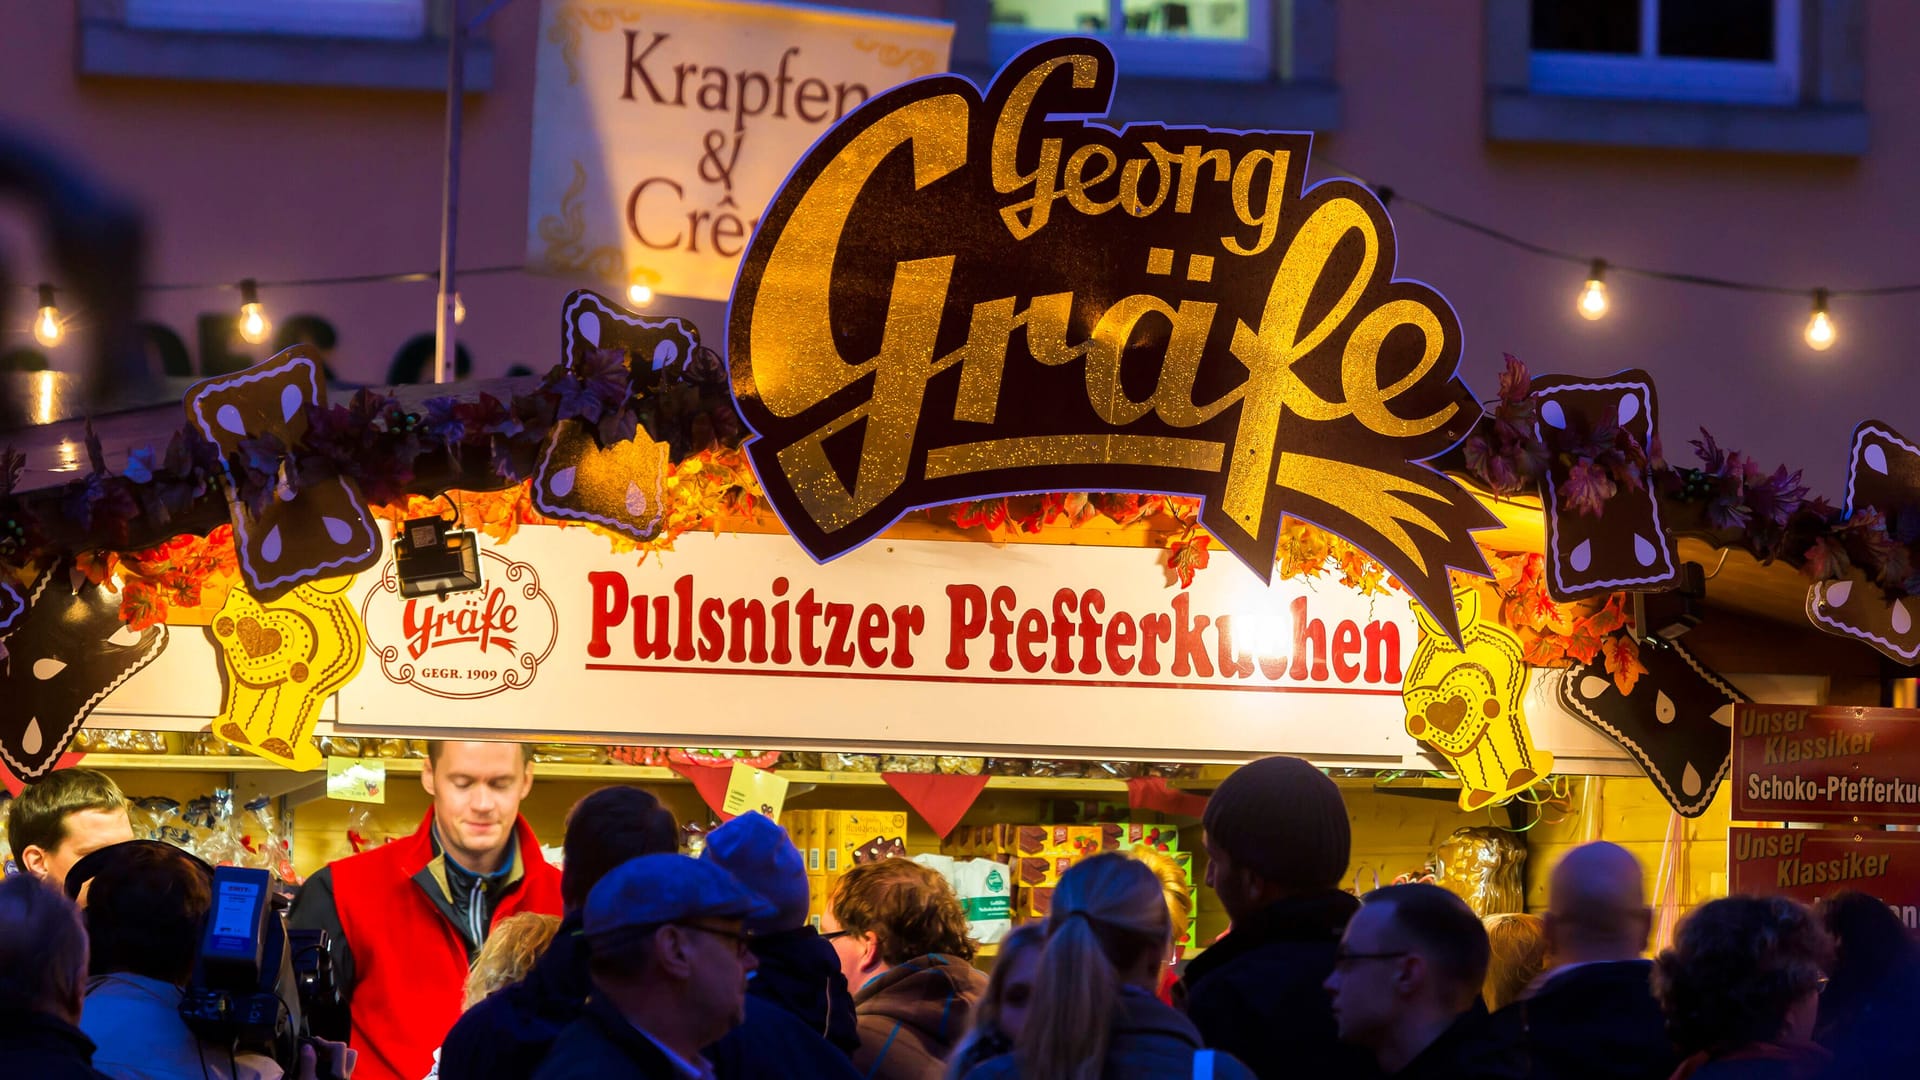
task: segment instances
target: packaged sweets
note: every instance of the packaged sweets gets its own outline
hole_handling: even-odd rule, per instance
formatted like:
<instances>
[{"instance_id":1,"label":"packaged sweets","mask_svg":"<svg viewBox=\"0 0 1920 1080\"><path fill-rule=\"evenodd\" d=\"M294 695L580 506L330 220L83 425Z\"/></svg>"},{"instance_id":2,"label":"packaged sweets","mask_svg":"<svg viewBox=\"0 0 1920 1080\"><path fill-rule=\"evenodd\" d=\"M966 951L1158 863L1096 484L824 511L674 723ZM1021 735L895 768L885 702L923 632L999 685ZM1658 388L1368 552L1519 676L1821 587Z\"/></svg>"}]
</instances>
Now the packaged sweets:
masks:
<instances>
[{"instance_id":1,"label":"packaged sweets","mask_svg":"<svg viewBox=\"0 0 1920 1080\"><path fill-rule=\"evenodd\" d=\"M185 754L203 756L244 756L245 752L230 744L220 740L209 731L191 733L186 739Z\"/></svg>"},{"instance_id":2,"label":"packaged sweets","mask_svg":"<svg viewBox=\"0 0 1920 1080\"><path fill-rule=\"evenodd\" d=\"M935 756L917 755L885 755L880 758L879 771L887 773L909 773L930 774L937 772L937 760Z\"/></svg>"},{"instance_id":3,"label":"packaged sweets","mask_svg":"<svg viewBox=\"0 0 1920 1080\"><path fill-rule=\"evenodd\" d=\"M533 760L537 763L558 763L592 765L605 764L609 758L600 747L587 744L539 743L533 747Z\"/></svg>"},{"instance_id":4,"label":"packaged sweets","mask_svg":"<svg viewBox=\"0 0 1920 1080\"><path fill-rule=\"evenodd\" d=\"M1021 759L988 758L983 761L983 772L991 776L1021 776L1028 775L1029 765L1028 761Z\"/></svg>"},{"instance_id":5,"label":"packaged sweets","mask_svg":"<svg viewBox=\"0 0 1920 1080\"><path fill-rule=\"evenodd\" d=\"M939 773L953 775L979 775L984 771L986 759L982 757L950 756L937 756L936 761L936 769Z\"/></svg>"},{"instance_id":6,"label":"packaged sweets","mask_svg":"<svg viewBox=\"0 0 1920 1080\"><path fill-rule=\"evenodd\" d=\"M360 758L364 756L364 739L333 735L316 738L315 744L324 757Z\"/></svg>"},{"instance_id":7,"label":"packaged sweets","mask_svg":"<svg viewBox=\"0 0 1920 1080\"><path fill-rule=\"evenodd\" d=\"M668 750L664 747L617 745L608 748L608 754L611 761L616 764L641 767L665 767L668 762Z\"/></svg>"},{"instance_id":8,"label":"packaged sweets","mask_svg":"<svg viewBox=\"0 0 1920 1080\"><path fill-rule=\"evenodd\" d=\"M72 751L82 753L112 753L158 755L170 752L166 732L124 729L95 729L83 727L75 736L71 744Z\"/></svg>"},{"instance_id":9,"label":"packaged sweets","mask_svg":"<svg viewBox=\"0 0 1920 1080\"><path fill-rule=\"evenodd\" d=\"M821 769L831 772L875 773L880 771L880 758L875 755L829 753L821 753L820 758Z\"/></svg>"}]
</instances>

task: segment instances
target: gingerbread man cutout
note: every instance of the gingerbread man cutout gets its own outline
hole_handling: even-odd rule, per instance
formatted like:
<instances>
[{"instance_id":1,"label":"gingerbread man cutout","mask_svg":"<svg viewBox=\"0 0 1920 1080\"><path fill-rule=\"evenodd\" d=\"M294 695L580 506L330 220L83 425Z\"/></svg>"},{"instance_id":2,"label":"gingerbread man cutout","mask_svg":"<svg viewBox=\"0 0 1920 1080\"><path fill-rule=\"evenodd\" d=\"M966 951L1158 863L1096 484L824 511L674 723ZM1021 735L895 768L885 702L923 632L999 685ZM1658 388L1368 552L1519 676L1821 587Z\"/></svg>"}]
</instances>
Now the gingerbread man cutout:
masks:
<instances>
[{"instance_id":1,"label":"gingerbread man cutout","mask_svg":"<svg viewBox=\"0 0 1920 1080\"><path fill-rule=\"evenodd\" d=\"M226 684L222 713L212 722L215 735L223 741L292 769L319 769L324 759L310 738L323 702L358 673L366 645L364 631L346 594L354 578L345 576L300 585L276 600L262 604L244 588L233 588L210 628L222 655Z\"/></svg>"}]
</instances>

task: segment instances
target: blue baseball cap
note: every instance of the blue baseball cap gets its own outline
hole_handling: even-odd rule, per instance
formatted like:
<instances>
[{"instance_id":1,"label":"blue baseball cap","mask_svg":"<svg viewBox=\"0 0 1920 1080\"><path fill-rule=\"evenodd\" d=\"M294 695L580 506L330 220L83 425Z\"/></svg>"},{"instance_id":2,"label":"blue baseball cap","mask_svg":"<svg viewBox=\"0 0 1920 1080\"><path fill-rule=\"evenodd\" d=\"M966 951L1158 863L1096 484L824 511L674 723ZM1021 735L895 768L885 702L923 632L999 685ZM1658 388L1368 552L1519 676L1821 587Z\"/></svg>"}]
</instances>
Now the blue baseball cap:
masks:
<instances>
[{"instance_id":1,"label":"blue baseball cap","mask_svg":"<svg viewBox=\"0 0 1920 1080\"><path fill-rule=\"evenodd\" d=\"M672 852L635 857L611 871L591 889L583 915L583 930L589 941L619 937L628 931L696 919L760 919L774 914L773 906L743 885L717 864Z\"/></svg>"}]
</instances>

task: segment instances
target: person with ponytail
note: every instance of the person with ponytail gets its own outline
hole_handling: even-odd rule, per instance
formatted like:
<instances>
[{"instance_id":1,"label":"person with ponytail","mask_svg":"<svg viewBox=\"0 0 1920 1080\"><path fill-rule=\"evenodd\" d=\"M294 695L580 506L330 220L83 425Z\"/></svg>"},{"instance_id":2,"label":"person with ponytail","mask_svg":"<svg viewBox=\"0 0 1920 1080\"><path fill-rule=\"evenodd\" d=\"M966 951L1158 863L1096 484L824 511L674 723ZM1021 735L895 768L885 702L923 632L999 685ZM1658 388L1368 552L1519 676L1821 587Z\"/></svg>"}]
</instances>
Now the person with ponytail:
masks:
<instances>
[{"instance_id":1,"label":"person with ponytail","mask_svg":"<svg viewBox=\"0 0 1920 1080\"><path fill-rule=\"evenodd\" d=\"M1047 939L1027 1017L1012 1054L990 1060L968 1074L969 1080L1124 1080L1177 1077L1253 1080L1254 1074L1231 1055L1203 1049L1200 1035L1190 1021L1158 1000L1155 993L1173 941L1172 924L1161 882L1147 865L1118 853L1104 853L1075 864L1061 877L1045 927Z\"/></svg>"}]
</instances>

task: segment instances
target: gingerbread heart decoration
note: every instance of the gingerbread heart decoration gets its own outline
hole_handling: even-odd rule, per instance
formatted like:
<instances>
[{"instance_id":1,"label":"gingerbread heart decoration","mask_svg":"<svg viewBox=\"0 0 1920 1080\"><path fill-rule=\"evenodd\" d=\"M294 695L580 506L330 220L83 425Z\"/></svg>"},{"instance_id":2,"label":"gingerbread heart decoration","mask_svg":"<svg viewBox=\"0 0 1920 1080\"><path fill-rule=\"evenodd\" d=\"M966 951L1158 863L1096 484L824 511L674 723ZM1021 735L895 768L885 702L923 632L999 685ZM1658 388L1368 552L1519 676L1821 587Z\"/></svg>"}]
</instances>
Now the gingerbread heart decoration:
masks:
<instances>
[{"instance_id":1,"label":"gingerbread heart decoration","mask_svg":"<svg viewBox=\"0 0 1920 1080\"><path fill-rule=\"evenodd\" d=\"M1630 434L1649 454L1656 434L1656 398L1651 378L1645 371L1629 370L1601 380L1550 375L1532 381L1537 408L1536 435L1554 452L1543 484L1547 534L1546 552L1548 592L1561 603L1617 591L1662 591L1676 586L1679 563L1676 540L1663 527L1648 468L1636 490L1622 487L1606 501L1602 515L1593 516L1564 508L1563 495L1572 465L1557 449L1565 443L1589 443L1596 432L1613 429Z\"/></svg>"},{"instance_id":2,"label":"gingerbread heart decoration","mask_svg":"<svg viewBox=\"0 0 1920 1080\"><path fill-rule=\"evenodd\" d=\"M1640 645L1639 660L1646 669L1630 694L1622 694L1601 659L1569 668L1559 676L1558 697L1562 706L1627 749L1680 815L1692 818L1704 814L1731 766L1733 706L1748 699L1679 644L1650 640Z\"/></svg>"},{"instance_id":3,"label":"gingerbread heart decoration","mask_svg":"<svg viewBox=\"0 0 1920 1080\"><path fill-rule=\"evenodd\" d=\"M0 755L18 778L30 781L53 769L90 712L110 693L157 658L168 644L168 631L164 624L133 632L120 618L121 594L109 584L73 583L73 562L62 559L39 575L26 599L25 610L12 620L12 627L0 641L6 655L0 662Z\"/></svg>"},{"instance_id":4,"label":"gingerbread heart decoration","mask_svg":"<svg viewBox=\"0 0 1920 1080\"><path fill-rule=\"evenodd\" d=\"M300 584L274 600L262 602L243 588L232 589L209 629L221 653L225 677L223 709L212 725L213 733L222 741L287 767L301 770L321 767L323 757L310 738L325 700L357 675L366 647L364 630L346 594L354 578L345 576Z\"/></svg>"},{"instance_id":5,"label":"gingerbread heart decoration","mask_svg":"<svg viewBox=\"0 0 1920 1080\"><path fill-rule=\"evenodd\" d=\"M1808 588L1807 611L1812 622L1826 632L1861 640L1901 663L1911 665L1920 659L1920 597L1888 599L1866 575L1856 569L1847 579L1819 582ZM1881 421L1866 421L1854 429L1845 502L1848 515L1864 509L1878 510L1892 526L1920 514L1920 449Z\"/></svg>"},{"instance_id":6,"label":"gingerbread heart decoration","mask_svg":"<svg viewBox=\"0 0 1920 1080\"><path fill-rule=\"evenodd\" d=\"M258 517L228 489L239 563L245 580L257 596L271 600L299 583L366 570L379 561L382 541L356 486L343 476L294 490L286 483ZM308 429L307 408L327 403L320 362L306 346L296 346L244 371L202 381L191 388L184 400L189 420L218 447L224 461L243 451L243 442L273 434L286 448L298 445Z\"/></svg>"},{"instance_id":7,"label":"gingerbread heart decoration","mask_svg":"<svg viewBox=\"0 0 1920 1080\"><path fill-rule=\"evenodd\" d=\"M574 419L557 424L536 470L531 492L535 507L550 517L595 524L642 542L653 538L660 531L665 509L665 480L671 468L668 445L653 441L644 429L628 442L601 448L590 429ZM643 362L657 368L688 361L699 344L697 332L690 323L675 317L647 320L586 289L568 295L562 310L562 354L569 369L576 369L593 353L614 348L627 352L629 366Z\"/></svg>"}]
</instances>

